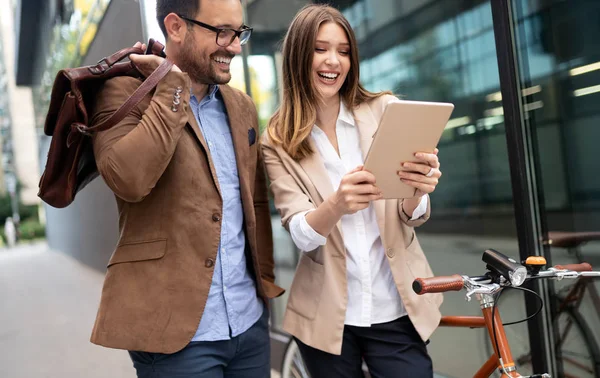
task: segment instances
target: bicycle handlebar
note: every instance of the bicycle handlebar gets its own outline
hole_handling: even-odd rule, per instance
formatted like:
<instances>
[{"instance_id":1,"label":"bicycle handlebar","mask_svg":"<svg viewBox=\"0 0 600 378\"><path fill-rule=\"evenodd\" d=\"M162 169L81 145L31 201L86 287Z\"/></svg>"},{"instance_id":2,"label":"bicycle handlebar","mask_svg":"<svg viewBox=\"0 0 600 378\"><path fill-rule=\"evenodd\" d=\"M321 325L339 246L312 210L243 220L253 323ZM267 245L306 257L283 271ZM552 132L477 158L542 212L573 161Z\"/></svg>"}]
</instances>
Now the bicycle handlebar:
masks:
<instances>
[{"instance_id":1,"label":"bicycle handlebar","mask_svg":"<svg viewBox=\"0 0 600 378\"><path fill-rule=\"evenodd\" d=\"M469 277L456 274L449 276L440 276L424 278L418 278L413 281L412 287L415 293L420 295L430 293L439 293L451 291L459 291L466 287L470 290L477 286L485 292L489 291L493 292L501 287L497 284L490 284L490 279L484 279L485 276ZM532 274L527 274L527 280L537 278L576 278L580 276L600 276L600 272L593 272L592 266L586 262L578 264L557 265L548 270ZM506 281L501 284L504 286L510 286L510 282ZM586 272L592 272L587 275ZM477 290L472 292L478 292Z\"/></svg>"},{"instance_id":2,"label":"bicycle handlebar","mask_svg":"<svg viewBox=\"0 0 600 378\"><path fill-rule=\"evenodd\" d=\"M459 291L463 289L464 285L464 278L457 274L450 276L441 276L426 278L418 278L413 281L413 290L419 295L427 293L437 293L451 291Z\"/></svg>"}]
</instances>

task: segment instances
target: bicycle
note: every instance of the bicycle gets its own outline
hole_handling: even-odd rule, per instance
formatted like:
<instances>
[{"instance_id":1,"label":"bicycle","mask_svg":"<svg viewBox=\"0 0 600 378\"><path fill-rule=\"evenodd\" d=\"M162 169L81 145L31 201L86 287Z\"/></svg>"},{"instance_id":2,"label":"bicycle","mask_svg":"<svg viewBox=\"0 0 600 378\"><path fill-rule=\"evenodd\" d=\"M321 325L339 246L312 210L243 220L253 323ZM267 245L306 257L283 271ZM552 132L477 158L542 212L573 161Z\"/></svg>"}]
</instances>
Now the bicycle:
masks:
<instances>
[{"instance_id":1,"label":"bicycle","mask_svg":"<svg viewBox=\"0 0 600 378\"><path fill-rule=\"evenodd\" d=\"M475 374L473 378L481 378L490 377L497 369L502 378L551 378L547 373L523 376L518 373L505 332L504 325L514 324L519 322L503 324L497 307L497 303L504 289L511 288L522 290L535 294L543 306L542 298L531 290L520 287L524 282L536 279L553 279L560 280L568 278L589 277L600 277L600 272L593 272L590 264L584 263L555 266L546 270L541 270L546 263L544 257L534 256L528 258L523 265L494 250L485 250L482 259L487 265L487 272L481 276L462 276L457 274L450 276L442 276L427 278L417 278L413 283L413 290L420 295L430 293L467 290L466 298L469 302L474 294L481 306L483 316L444 316L441 321L440 326L479 328L486 328L488 332L494 351L488 359ZM541 309L541 305L537 312L523 321L533 318Z\"/></svg>"},{"instance_id":2,"label":"bicycle","mask_svg":"<svg viewBox=\"0 0 600 378\"><path fill-rule=\"evenodd\" d=\"M563 287L551 296L551 300L556 303L556 312L553 324L558 329L556 346L560 351L565 378L580 378L587 377L600 378L600 349L588 324L579 310L585 294L588 293L596 313L600 315L600 300L598 292L593 283L593 277L582 277L570 285ZM600 240L600 232L549 232L545 244L555 247L567 249L570 255L574 255L579 263L584 262L578 247L590 241ZM528 344L523 344L524 348L516 353L515 362L521 366L531 365L531 353ZM489 355L493 351L486 334L485 349ZM519 339L519 331L509 332L509 338Z\"/></svg>"}]
</instances>

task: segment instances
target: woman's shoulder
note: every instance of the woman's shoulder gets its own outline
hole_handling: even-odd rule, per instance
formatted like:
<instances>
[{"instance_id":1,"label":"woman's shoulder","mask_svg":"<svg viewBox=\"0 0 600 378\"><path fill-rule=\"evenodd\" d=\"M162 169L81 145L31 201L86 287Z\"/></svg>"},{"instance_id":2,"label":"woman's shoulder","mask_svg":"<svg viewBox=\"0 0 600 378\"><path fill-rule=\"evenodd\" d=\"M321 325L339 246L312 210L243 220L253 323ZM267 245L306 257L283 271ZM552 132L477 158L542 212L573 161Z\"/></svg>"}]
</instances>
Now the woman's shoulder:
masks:
<instances>
[{"instance_id":1,"label":"woman's shoulder","mask_svg":"<svg viewBox=\"0 0 600 378\"><path fill-rule=\"evenodd\" d=\"M380 117L383 113L387 105L392 102L399 102L400 100L395 96L391 94L384 94L377 97L366 101L363 105L368 107L373 113L376 117Z\"/></svg>"},{"instance_id":2,"label":"woman's shoulder","mask_svg":"<svg viewBox=\"0 0 600 378\"><path fill-rule=\"evenodd\" d=\"M273 152L280 156L282 155L287 155L279 143L275 142L270 134L268 125L262 132L260 139L260 144L263 151L268 150Z\"/></svg>"}]
</instances>

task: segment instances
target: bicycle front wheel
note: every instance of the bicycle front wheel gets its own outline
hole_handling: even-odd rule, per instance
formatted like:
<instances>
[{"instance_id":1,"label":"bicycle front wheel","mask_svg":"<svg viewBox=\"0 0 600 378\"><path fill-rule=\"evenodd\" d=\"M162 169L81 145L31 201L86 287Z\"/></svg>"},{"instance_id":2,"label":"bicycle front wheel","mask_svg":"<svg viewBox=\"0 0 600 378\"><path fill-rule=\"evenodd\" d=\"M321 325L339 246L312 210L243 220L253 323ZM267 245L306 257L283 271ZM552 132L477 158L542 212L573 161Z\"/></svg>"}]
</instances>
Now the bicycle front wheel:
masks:
<instances>
[{"instance_id":1,"label":"bicycle front wheel","mask_svg":"<svg viewBox=\"0 0 600 378\"><path fill-rule=\"evenodd\" d=\"M281 373L282 371L281 378L311 378L306 367L303 360L298 347L294 339L291 339L286 350L283 363Z\"/></svg>"}]
</instances>

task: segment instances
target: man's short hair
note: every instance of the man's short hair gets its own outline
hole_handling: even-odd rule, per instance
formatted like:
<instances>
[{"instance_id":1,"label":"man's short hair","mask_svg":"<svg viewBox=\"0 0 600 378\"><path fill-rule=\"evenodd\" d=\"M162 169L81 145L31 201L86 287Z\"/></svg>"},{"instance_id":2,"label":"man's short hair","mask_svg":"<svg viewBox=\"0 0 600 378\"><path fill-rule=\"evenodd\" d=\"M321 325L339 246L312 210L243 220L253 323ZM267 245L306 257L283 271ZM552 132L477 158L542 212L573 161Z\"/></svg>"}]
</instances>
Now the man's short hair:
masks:
<instances>
[{"instance_id":1,"label":"man's short hair","mask_svg":"<svg viewBox=\"0 0 600 378\"><path fill-rule=\"evenodd\" d=\"M170 13L174 13L187 18L194 18L198 12L200 7L200 0L157 0L156 9L157 20L161 30L167 40L168 36L164 21L165 17Z\"/></svg>"}]
</instances>

